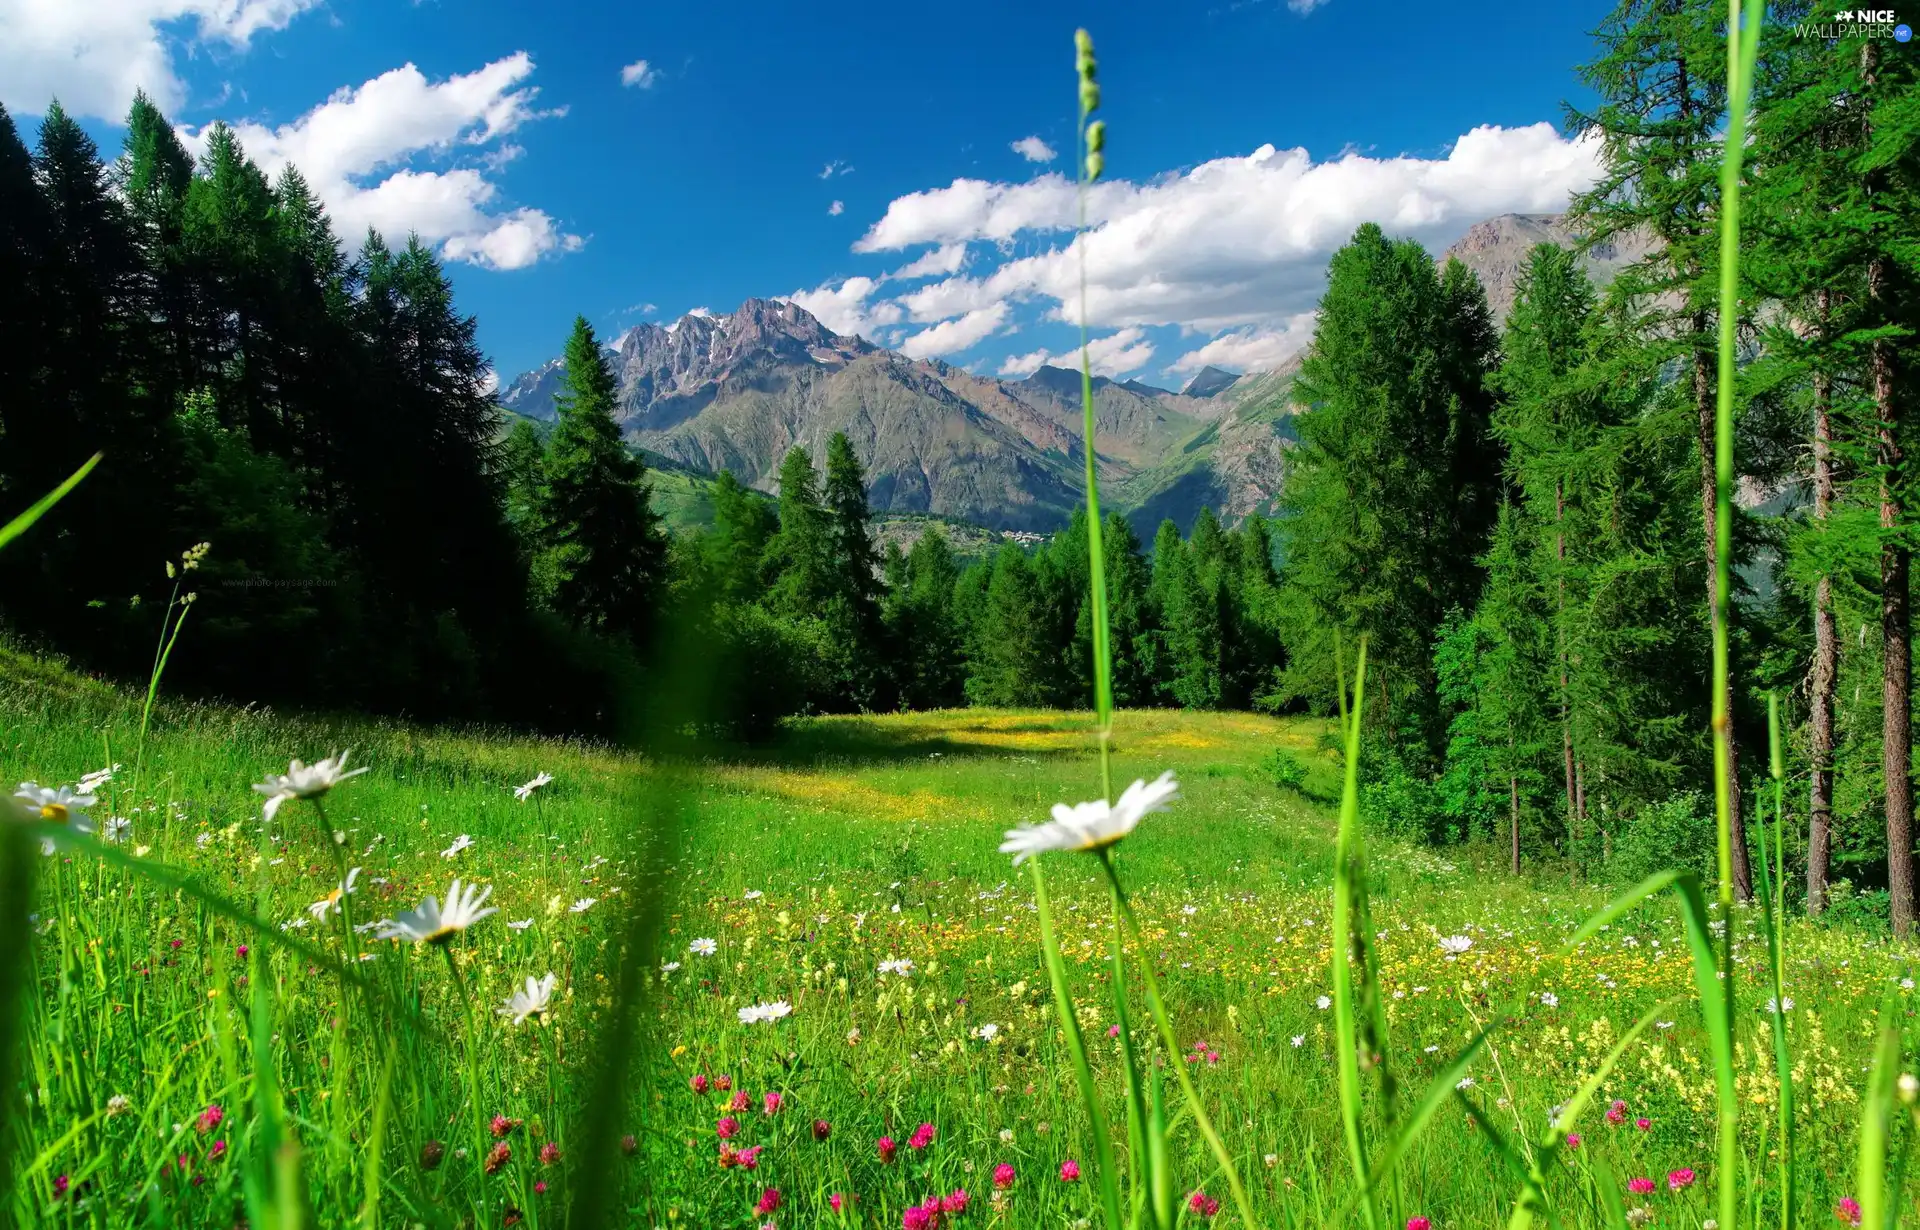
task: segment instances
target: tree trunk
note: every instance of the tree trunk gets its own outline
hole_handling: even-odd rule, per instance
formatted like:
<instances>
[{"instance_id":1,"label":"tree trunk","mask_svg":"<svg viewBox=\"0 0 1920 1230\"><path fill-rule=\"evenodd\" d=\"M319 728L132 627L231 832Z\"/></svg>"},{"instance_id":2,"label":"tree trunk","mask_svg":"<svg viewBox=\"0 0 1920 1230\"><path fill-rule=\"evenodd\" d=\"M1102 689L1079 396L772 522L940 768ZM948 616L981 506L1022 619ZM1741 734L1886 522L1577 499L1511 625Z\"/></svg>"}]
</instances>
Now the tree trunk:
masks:
<instances>
[{"instance_id":1,"label":"tree trunk","mask_svg":"<svg viewBox=\"0 0 1920 1230\"><path fill-rule=\"evenodd\" d=\"M1878 423L1878 462L1881 472L1880 502L1883 669L1883 765L1891 923L1896 938L1907 938L1914 920L1913 799L1911 772L1911 636L1910 551L1904 540L1904 492L1900 410L1895 393L1894 355L1891 343L1884 338L1871 344L1869 370ZM1868 262L1867 280L1870 320L1877 325L1893 319L1891 260L1878 250ZM1877 49L1870 39L1862 46L1862 81L1871 99L1877 85ZM1871 198L1880 187L1880 174L1870 171L1866 187Z\"/></svg>"},{"instance_id":2,"label":"tree trunk","mask_svg":"<svg viewBox=\"0 0 1920 1230\"><path fill-rule=\"evenodd\" d=\"M1520 817L1517 784L1517 777L1510 776L1510 822L1511 844L1511 874L1517 877L1521 871Z\"/></svg>"},{"instance_id":3,"label":"tree trunk","mask_svg":"<svg viewBox=\"0 0 1920 1230\"><path fill-rule=\"evenodd\" d=\"M1912 838L1913 798L1911 775L1911 649L1910 550L1899 538L1904 520L1899 408L1894 393L1892 345L1883 340L1872 344L1869 363L1878 421L1878 463L1881 468L1880 525L1884 536L1880 554L1881 624L1884 647L1883 694L1883 766L1891 920L1896 939L1908 936L1915 912ZM1880 306L1889 294L1889 261L1878 256L1869 264L1869 298Z\"/></svg>"},{"instance_id":4,"label":"tree trunk","mask_svg":"<svg viewBox=\"0 0 1920 1230\"><path fill-rule=\"evenodd\" d=\"M1814 605L1815 650L1809 687L1811 710L1810 753L1811 771L1806 904L1809 915L1818 915L1826 907L1831 851L1831 829L1835 727L1834 705L1839 651L1830 577L1823 575L1817 580ZM1831 375L1822 368L1813 374L1814 422L1814 517L1822 526L1830 517L1835 488L1832 456ZM1819 337L1825 341L1830 325L1831 293L1823 288L1817 295Z\"/></svg>"},{"instance_id":5,"label":"tree trunk","mask_svg":"<svg viewBox=\"0 0 1920 1230\"><path fill-rule=\"evenodd\" d=\"M1715 385L1712 354L1703 347L1707 332L1706 313L1695 313L1691 322L1697 345L1694 352L1694 383L1701 462L1703 521L1705 532L1709 610L1719 611L1718 577L1716 568L1717 486L1715 467ZM1724 694L1719 700L1729 717L1727 783L1733 887L1739 900L1751 900L1753 894L1751 873L1745 839L1738 765L1738 742L1733 726L1733 678L1730 670Z\"/></svg>"},{"instance_id":6,"label":"tree trunk","mask_svg":"<svg viewBox=\"0 0 1920 1230\"><path fill-rule=\"evenodd\" d=\"M1565 788L1569 821L1569 840L1570 878L1577 883L1579 866L1578 849L1581 812L1578 805L1570 717L1568 655L1566 646L1564 577L1565 543L1563 526L1564 510L1564 484L1556 481L1556 523L1555 550L1558 569L1557 587L1556 636L1560 668L1559 681Z\"/></svg>"}]
</instances>

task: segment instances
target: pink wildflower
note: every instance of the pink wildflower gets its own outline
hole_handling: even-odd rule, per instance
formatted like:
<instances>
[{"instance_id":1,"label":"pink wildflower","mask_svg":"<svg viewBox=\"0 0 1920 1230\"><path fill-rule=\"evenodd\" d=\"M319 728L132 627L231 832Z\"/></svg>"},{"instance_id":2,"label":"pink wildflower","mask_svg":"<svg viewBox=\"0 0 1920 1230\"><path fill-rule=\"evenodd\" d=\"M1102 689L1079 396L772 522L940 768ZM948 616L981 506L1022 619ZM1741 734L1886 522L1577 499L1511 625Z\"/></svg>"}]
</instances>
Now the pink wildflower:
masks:
<instances>
[{"instance_id":1,"label":"pink wildflower","mask_svg":"<svg viewBox=\"0 0 1920 1230\"><path fill-rule=\"evenodd\" d=\"M751 1105L751 1100L744 1090L736 1093L727 1106L729 1110L737 1112L747 1111Z\"/></svg>"},{"instance_id":2,"label":"pink wildflower","mask_svg":"<svg viewBox=\"0 0 1920 1230\"><path fill-rule=\"evenodd\" d=\"M227 1142L223 1139L212 1142L208 1156L209 1161L218 1161L227 1151Z\"/></svg>"},{"instance_id":3,"label":"pink wildflower","mask_svg":"<svg viewBox=\"0 0 1920 1230\"><path fill-rule=\"evenodd\" d=\"M992 1173L992 1183L994 1188L1003 1190L1013 1187L1016 1177L1015 1168L1010 1164L1002 1163L996 1165Z\"/></svg>"},{"instance_id":4,"label":"pink wildflower","mask_svg":"<svg viewBox=\"0 0 1920 1230\"><path fill-rule=\"evenodd\" d=\"M547 1183L543 1180L537 1180L533 1189L536 1195L544 1195L547 1190Z\"/></svg>"},{"instance_id":5,"label":"pink wildflower","mask_svg":"<svg viewBox=\"0 0 1920 1230\"><path fill-rule=\"evenodd\" d=\"M1565 1144L1568 1150L1576 1150L1580 1147L1582 1138L1576 1133L1569 1133L1565 1139Z\"/></svg>"},{"instance_id":6,"label":"pink wildflower","mask_svg":"<svg viewBox=\"0 0 1920 1230\"><path fill-rule=\"evenodd\" d=\"M225 1116L225 1111L218 1103L208 1105L199 1115L196 1124L198 1131L204 1134L216 1128L223 1120Z\"/></svg>"},{"instance_id":7,"label":"pink wildflower","mask_svg":"<svg viewBox=\"0 0 1920 1230\"><path fill-rule=\"evenodd\" d=\"M56 1200L64 1198L70 1187L69 1177L64 1173L57 1176L53 1182L53 1195ZM1857 1216L1855 1223L1857 1225Z\"/></svg>"},{"instance_id":8,"label":"pink wildflower","mask_svg":"<svg viewBox=\"0 0 1920 1230\"><path fill-rule=\"evenodd\" d=\"M1431 1226L1430 1219L1423 1216L1417 1216L1409 1219L1406 1224L1408 1230L1430 1230Z\"/></svg>"},{"instance_id":9,"label":"pink wildflower","mask_svg":"<svg viewBox=\"0 0 1920 1230\"><path fill-rule=\"evenodd\" d=\"M763 1150L764 1146L753 1146L739 1151L737 1155L738 1162L744 1169L752 1170L757 1168L758 1157Z\"/></svg>"},{"instance_id":10,"label":"pink wildflower","mask_svg":"<svg viewBox=\"0 0 1920 1230\"><path fill-rule=\"evenodd\" d=\"M878 1154L881 1161L886 1164L892 1164L897 1151L897 1143L889 1136L882 1136L876 1143Z\"/></svg>"},{"instance_id":11,"label":"pink wildflower","mask_svg":"<svg viewBox=\"0 0 1920 1230\"><path fill-rule=\"evenodd\" d=\"M932 1123L921 1123L915 1130L908 1142L909 1147L916 1151L922 1150L930 1146L935 1139L936 1129Z\"/></svg>"},{"instance_id":12,"label":"pink wildflower","mask_svg":"<svg viewBox=\"0 0 1920 1230\"><path fill-rule=\"evenodd\" d=\"M1651 1124L1651 1119L1644 1117L1640 1117L1635 1120L1635 1125L1638 1130L1642 1131L1646 1131L1650 1130Z\"/></svg>"},{"instance_id":13,"label":"pink wildflower","mask_svg":"<svg viewBox=\"0 0 1920 1230\"><path fill-rule=\"evenodd\" d=\"M1860 1226L1862 1219L1862 1210L1857 1200L1852 1197L1844 1197L1838 1202L1835 1212L1837 1218L1841 1221L1853 1226Z\"/></svg>"},{"instance_id":14,"label":"pink wildflower","mask_svg":"<svg viewBox=\"0 0 1920 1230\"><path fill-rule=\"evenodd\" d=\"M816 1141L824 1141L828 1139L832 1131L830 1123L823 1119L817 1119L813 1121L811 1130L813 1137Z\"/></svg>"},{"instance_id":15,"label":"pink wildflower","mask_svg":"<svg viewBox=\"0 0 1920 1230\"><path fill-rule=\"evenodd\" d=\"M521 1121L501 1115L495 1115L490 1122L490 1131L494 1137L503 1138L509 1135L521 1125Z\"/></svg>"},{"instance_id":16,"label":"pink wildflower","mask_svg":"<svg viewBox=\"0 0 1920 1230\"><path fill-rule=\"evenodd\" d=\"M1063 1182L1078 1182L1081 1176L1080 1166L1076 1160L1068 1159L1061 1163L1059 1174Z\"/></svg>"},{"instance_id":17,"label":"pink wildflower","mask_svg":"<svg viewBox=\"0 0 1920 1230\"><path fill-rule=\"evenodd\" d=\"M731 1090L732 1086L731 1076L722 1074L714 1078L713 1087L722 1093Z\"/></svg>"},{"instance_id":18,"label":"pink wildflower","mask_svg":"<svg viewBox=\"0 0 1920 1230\"><path fill-rule=\"evenodd\" d=\"M764 1113L770 1116L776 1114L780 1109L783 1101L781 1093L776 1092L768 1092L763 1095Z\"/></svg>"},{"instance_id":19,"label":"pink wildflower","mask_svg":"<svg viewBox=\"0 0 1920 1230\"><path fill-rule=\"evenodd\" d=\"M703 1074L695 1074L690 1081L690 1088L697 1094L705 1094L709 1087L709 1078Z\"/></svg>"},{"instance_id":20,"label":"pink wildflower","mask_svg":"<svg viewBox=\"0 0 1920 1230\"><path fill-rule=\"evenodd\" d=\"M1696 1177L1695 1171L1690 1168L1680 1168L1670 1172L1666 1180L1671 1191L1677 1192L1692 1185Z\"/></svg>"},{"instance_id":21,"label":"pink wildflower","mask_svg":"<svg viewBox=\"0 0 1920 1230\"><path fill-rule=\"evenodd\" d=\"M933 1218L925 1208L918 1206L910 1206L902 1214L902 1230L930 1230L933 1224Z\"/></svg>"},{"instance_id":22,"label":"pink wildflower","mask_svg":"<svg viewBox=\"0 0 1920 1230\"><path fill-rule=\"evenodd\" d=\"M549 1141L543 1144L539 1152L539 1159L543 1164L551 1165L561 1160L561 1151L555 1142Z\"/></svg>"},{"instance_id":23,"label":"pink wildflower","mask_svg":"<svg viewBox=\"0 0 1920 1230\"><path fill-rule=\"evenodd\" d=\"M1616 1099L1611 1104L1605 1115L1606 1120L1611 1124L1618 1125L1624 1122L1628 1105L1624 1100Z\"/></svg>"},{"instance_id":24,"label":"pink wildflower","mask_svg":"<svg viewBox=\"0 0 1920 1230\"><path fill-rule=\"evenodd\" d=\"M1120 1032L1120 1028L1118 1024L1114 1024L1109 1026L1107 1033L1108 1038L1117 1038Z\"/></svg>"},{"instance_id":25,"label":"pink wildflower","mask_svg":"<svg viewBox=\"0 0 1920 1230\"><path fill-rule=\"evenodd\" d=\"M1216 1052L1208 1051L1205 1057L1207 1062L1210 1066L1219 1064L1220 1057Z\"/></svg>"},{"instance_id":26,"label":"pink wildflower","mask_svg":"<svg viewBox=\"0 0 1920 1230\"><path fill-rule=\"evenodd\" d=\"M1189 1206L1195 1213L1210 1219L1218 1213L1220 1206L1219 1202L1202 1191L1195 1191L1190 1197Z\"/></svg>"},{"instance_id":27,"label":"pink wildflower","mask_svg":"<svg viewBox=\"0 0 1920 1230\"><path fill-rule=\"evenodd\" d=\"M963 1214L966 1210L970 1199L969 1194L963 1189L957 1189L940 1200L940 1208L943 1213L955 1215Z\"/></svg>"},{"instance_id":28,"label":"pink wildflower","mask_svg":"<svg viewBox=\"0 0 1920 1230\"><path fill-rule=\"evenodd\" d=\"M723 1144L720 1149L718 1156L719 1166L723 1169L729 1169L738 1164L739 1153L731 1145Z\"/></svg>"},{"instance_id":29,"label":"pink wildflower","mask_svg":"<svg viewBox=\"0 0 1920 1230\"><path fill-rule=\"evenodd\" d=\"M717 1121L716 1132L720 1139L729 1140L735 1137L740 1129L739 1123L733 1116L726 1116Z\"/></svg>"},{"instance_id":30,"label":"pink wildflower","mask_svg":"<svg viewBox=\"0 0 1920 1230\"><path fill-rule=\"evenodd\" d=\"M846 1202L846 1198L840 1193L837 1192L830 1194L828 1201L830 1208L836 1213L842 1212Z\"/></svg>"},{"instance_id":31,"label":"pink wildflower","mask_svg":"<svg viewBox=\"0 0 1920 1230\"><path fill-rule=\"evenodd\" d=\"M769 1215L777 1211L781 1203L781 1195L777 1188L769 1188L764 1190L756 1206L756 1213L763 1215Z\"/></svg>"},{"instance_id":32,"label":"pink wildflower","mask_svg":"<svg viewBox=\"0 0 1920 1230\"><path fill-rule=\"evenodd\" d=\"M240 959L246 959L250 950L248 945L241 944L236 947L236 957Z\"/></svg>"},{"instance_id":33,"label":"pink wildflower","mask_svg":"<svg viewBox=\"0 0 1920 1230\"><path fill-rule=\"evenodd\" d=\"M1641 1177L1630 1178L1627 1186L1630 1192L1639 1195L1651 1194L1655 1189L1656 1185L1651 1178Z\"/></svg>"}]
</instances>

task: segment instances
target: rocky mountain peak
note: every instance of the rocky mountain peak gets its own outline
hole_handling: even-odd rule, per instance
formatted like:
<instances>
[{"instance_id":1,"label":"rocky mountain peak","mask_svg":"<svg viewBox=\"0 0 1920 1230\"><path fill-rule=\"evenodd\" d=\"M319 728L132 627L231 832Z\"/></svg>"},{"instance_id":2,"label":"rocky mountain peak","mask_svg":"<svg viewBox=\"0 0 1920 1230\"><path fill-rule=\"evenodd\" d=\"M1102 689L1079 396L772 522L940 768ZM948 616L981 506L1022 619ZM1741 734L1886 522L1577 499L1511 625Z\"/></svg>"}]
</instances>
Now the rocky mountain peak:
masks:
<instances>
[{"instance_id":1,"label":"rocky mountain peak","mask_svg":"<svg viewBox=\"0 0 1920 1230\"><path fill-rule=\"evenodd\" d=\"M1225 391L1241 379L1240 375L1210 365L1204 367L1193 376L1181 391L1184 396L1199 398L1211 398Z\"/></svg>"}]
</instances>

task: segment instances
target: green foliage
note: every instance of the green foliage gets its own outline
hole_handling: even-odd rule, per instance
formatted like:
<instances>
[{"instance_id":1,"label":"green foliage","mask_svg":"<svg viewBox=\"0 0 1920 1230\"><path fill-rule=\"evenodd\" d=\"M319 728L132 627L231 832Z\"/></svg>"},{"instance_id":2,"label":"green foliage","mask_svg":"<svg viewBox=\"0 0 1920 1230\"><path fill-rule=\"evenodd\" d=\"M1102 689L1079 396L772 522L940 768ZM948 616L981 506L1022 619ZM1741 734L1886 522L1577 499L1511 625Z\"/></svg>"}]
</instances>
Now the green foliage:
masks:
<instances>
[{"instance_id":1,"label":"green foliage","mask_svg":"<svg viewBox=\"0 0 1920 1230\"><path fill-rule=\"evenodd\" d=\"M1659 871L1676 867L1705 877L1714 872L1713 860L1715 823L1712 798L1697 791L1685 791L1622 816L1612 837L1612 858L1605 868L1610 879L1621 885L1636 883Z\"/></svg>"},{"instance_id":2,"label":"green foliage","mask_svg":"<svg viewBox=\"0 0 1920 1230\"><path fill-rule=\"evenodd\" d=\"M1299 790L1307 783L1308 775L1308 766L1295 755L1283 748L1276 747L1270 751L1260 764L1260 773L1277 788L1287 790Z\"/></svg>"}]
</instances>

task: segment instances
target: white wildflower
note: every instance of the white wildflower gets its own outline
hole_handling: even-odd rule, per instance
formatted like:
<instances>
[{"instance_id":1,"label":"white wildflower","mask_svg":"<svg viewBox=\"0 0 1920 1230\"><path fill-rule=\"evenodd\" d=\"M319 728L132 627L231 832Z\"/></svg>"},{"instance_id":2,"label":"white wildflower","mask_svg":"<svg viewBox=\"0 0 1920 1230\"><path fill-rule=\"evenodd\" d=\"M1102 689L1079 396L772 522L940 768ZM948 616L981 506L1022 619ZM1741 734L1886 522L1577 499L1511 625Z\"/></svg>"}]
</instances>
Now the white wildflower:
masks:
<instances>
[{"instance_id":1,"label":"white wildflower","mask_svg":"<svg viewBox=\"0 0 1920 1230\"><path fill-rule=\"evenodd\" d=\"M1054 804L1051 821L1007 831L999 852L1013 854L1015 864L1046 851L1091 851L1112 845L1131 833L1145 815L1163 810L1179 791L1171 770L1166 772L1150 785L1140 778L1127 788L1116 803L1110 804L1101 799L1074 805Z\"/></svg>"}]
</instances>

